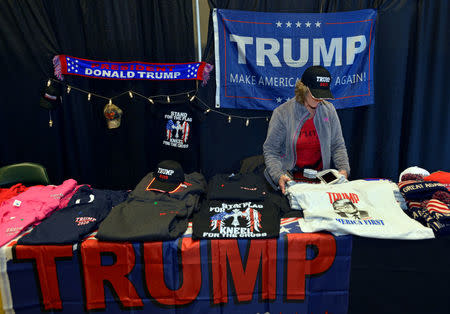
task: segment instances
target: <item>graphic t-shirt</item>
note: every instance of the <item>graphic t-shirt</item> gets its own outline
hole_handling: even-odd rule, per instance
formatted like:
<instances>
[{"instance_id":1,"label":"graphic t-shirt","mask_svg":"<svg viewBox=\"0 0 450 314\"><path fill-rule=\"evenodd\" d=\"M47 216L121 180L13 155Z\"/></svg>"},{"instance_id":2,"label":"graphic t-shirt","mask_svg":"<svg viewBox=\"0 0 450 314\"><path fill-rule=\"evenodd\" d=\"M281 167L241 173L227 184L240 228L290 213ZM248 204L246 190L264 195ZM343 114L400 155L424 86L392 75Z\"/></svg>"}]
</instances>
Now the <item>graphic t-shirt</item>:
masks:
<instances>
[{"instance_id":1,"label":"graphic t-shirt","mask_svg":"<svg viewBox=\"0 0 450 314\"><path fill-rule=\"evenodd\" d=\"M272 202L268 201L267 187L262 176L251 174L239 174L235 175L217 174L210 181L208 185L207 200L203 202L199 212L194 216L193 223L193 238L267 238L278 237L279 233L280 219L280 212L278 207Z\"/></svg>"},{"instance_id":2,"label":"graphic t-shirt","mask_svg":"<svg viewBox=\"0 0 450 314\"><path fill-rule=\"evenodd\" d=\"M152 108L153 113L156 120L155 128L156 132L156 143L157 147L152 148L152 152L155 156L157 161L166 160L175 160L181 164L185 173L190 173L199 170L199 137L198 133L200 120L199 118L200 112L195 102L186 101L174 103L156 103Z\"/></svg>"},{"instance_id":3,"label":"graphic t-shirt","mask_svg":"<svg viewBox=\"0 0 450 314\"><path fill-rule=\"evenodd\" d=\"M297 141L296 146L297 157L296 166L300 168L309 168L317 170L322 170L322 161L321 154L320 143L312 117L304 123L302 127Z\"/></svg>"},{"instance_id":4,"label":"graphic t-shirt","mask_svg":"<svg viewBox=\"0 0 450 314\"><path fill-rule=\"evenodd\" d=\"M346 183L329 185L325 184L292 184L287 189L288 197L293 208L299 206L303 209L304 219L299 222L303 232L315 232L325 230L330 231L335 235L352 234L366 237L392 239L422 239L435 238L432 230L423 226L403 212L396 200L390 183L386 181L372 181L357 180Z\"/></svg>"},{"instance_id":5,"label":"graphic t-shirt","mask_svg":"<svg viewBox=\"0 0 450 314\"><path fill-rule=\"evenodd\" d=\"M267 202L257 201L227 201L212 200L204 202L199 212L194 216L193 225L193 238L197 239L200 238L250 238L248 239L278 237L279 231L280 220L278 211L274 208L269 206Z\"/></svg>"}]
</instances>

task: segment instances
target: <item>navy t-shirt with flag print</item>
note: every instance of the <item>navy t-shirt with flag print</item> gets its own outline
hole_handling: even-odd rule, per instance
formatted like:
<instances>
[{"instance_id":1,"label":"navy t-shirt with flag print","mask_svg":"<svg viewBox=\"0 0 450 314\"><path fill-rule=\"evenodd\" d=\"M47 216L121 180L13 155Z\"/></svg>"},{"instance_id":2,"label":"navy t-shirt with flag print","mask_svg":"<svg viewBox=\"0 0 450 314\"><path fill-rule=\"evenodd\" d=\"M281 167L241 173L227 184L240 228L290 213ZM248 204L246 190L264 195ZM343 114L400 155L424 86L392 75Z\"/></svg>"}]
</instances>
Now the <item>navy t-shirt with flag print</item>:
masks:
<instances>
[{"instance_id":1,"label":"navy t-shirt with flag print","mask_svg":"<svg viewBox=\"0 0 450 314\"><path fill-rule=\"evenodd\" d=\"M185 173L191 173L199 170L199 141L198 126L202 118L203 113L200 109L195 101L191 102L188 98L184 100L173 100L169 103L162 103L156 102L152 107L152 112L156 123L152 127L156 135L155 147L151 147L152 153L157 161L166 160L175 160L181 164Z\"/></svg>"}]
</instances>

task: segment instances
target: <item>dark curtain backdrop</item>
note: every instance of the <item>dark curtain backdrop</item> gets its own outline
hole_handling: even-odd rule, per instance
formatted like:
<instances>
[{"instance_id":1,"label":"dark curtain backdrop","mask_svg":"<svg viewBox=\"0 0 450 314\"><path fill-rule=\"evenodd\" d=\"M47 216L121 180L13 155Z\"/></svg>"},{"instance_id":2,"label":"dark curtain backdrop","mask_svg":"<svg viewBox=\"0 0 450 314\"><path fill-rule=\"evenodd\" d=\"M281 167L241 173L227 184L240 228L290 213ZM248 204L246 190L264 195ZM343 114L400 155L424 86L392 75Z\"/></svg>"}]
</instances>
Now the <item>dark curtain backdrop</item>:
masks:
<instances>
[{"instance_id":1,"label":"dark curtain backdrop","mask_svg":"<svg viewBox=\"0 0 450 314\"><path fill-rule=\"evenodd\" d=\"M147 99L125 95L113 100L123 111L122 123L118 129L107 129L102 110L108 100L93 96L89 102L86 94L72 89L69 95L64 92L62 106L52 112L54 127L48 128L49 112L39 106L40 94L49 78L54 78L52 60L55 54L65 54L88 59L117 61L170 62L194 62L195 58L192 1L176 0L165 1L151 0L134 1L32 0L25 1L3 0L0 4L0 67L3 73L0 86L2 98L0 102L0 128L3 140L0 145L0 165L26 161L38 162L46 167L52 183L59 184L65 179L74 178L80 183L87 183L99 188L121 188L132 189L145 174L153 170L157 162L154 155L155 140L150 105ZM63 83L107 97L112 97L130 90L146 96L169 95L195 90L197 84L192 81L120 81L92 79L66 75Z\"/></svg>"},{"instance_id":2,"label":"dark curtain backdrop","mask_svg":"<svg viewBox=\"0 0 450 314\"><path fill-rule=\"evenodd\" d=\"M57 54L66 54L84 58L115 61L178 62L195 61L192 2L187 0L98 1L80 0L29 0L25 1L3 0L0 4L0 68L3 74L0 83L0 130L3 136L0 146L0 165L26 161L38 162L45 166L53 183L58 184L69 177L98 188L133 188L140 179L156 166L154 122L148 102L138 97L130 99L126 94L114 101L124 112L121 128L108 131L102 113L106 100L94 96L89 103L85 94L72 90L70 94L64 93L62 107L52 112L53 128L48 127L49 112L39 106L39 96L49 77L53 77L52 57ZM378 0L368 1L270 1L210 0L210 7L245 10L281 12L330 12L374 8L378 10L376 31L375 74L375 103L370 106L339 110L352 168L352 178L383 177L396 180L400 172L407 167L417 165L429 170L450 170L449 94L448 81L444 73L449 68L449 1ZM270 116L271 112L220 109L221 114L209 111L201 125L200 170L208 178L217 172L238 172L242 158L261 154L268 126L266 119L253 119L247 127L245 117ZM196 88L195 82L188 81L178 82L113 81L66 76L66 84L108 97L132 90L147 96L187 92ZM214 108L215 80L214 71L206 87L199 87L199 99ZM207 45L202 55L204 60L214 65L214 48L212 44L212 26L210 21ZM227 114L243 116L228 123Z\"/></svg>"}]
</instances>

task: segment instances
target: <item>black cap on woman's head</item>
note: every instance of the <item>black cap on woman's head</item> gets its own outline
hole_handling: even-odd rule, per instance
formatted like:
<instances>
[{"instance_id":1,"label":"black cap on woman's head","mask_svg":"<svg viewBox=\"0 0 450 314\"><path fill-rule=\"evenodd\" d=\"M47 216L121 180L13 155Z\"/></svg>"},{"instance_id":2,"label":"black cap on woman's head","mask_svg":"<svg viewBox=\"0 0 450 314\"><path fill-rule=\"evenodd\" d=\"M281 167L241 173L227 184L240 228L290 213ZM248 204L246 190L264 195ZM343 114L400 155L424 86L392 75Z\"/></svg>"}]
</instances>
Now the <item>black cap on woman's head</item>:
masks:
<instances>
[{"instance_id":1,"label":"black cap on woman's head","mask_svg":"<svg viewBox=\"0 0 450 314\"><path fill-rule=\"evenodd\" d=\"M330 89L331 81L331 76L328 70L321 66L312 66L307 68L303 74L301 80L304 85L308 87L313 97L319 99L334 99Z\"/></svg>"}]
</instances>

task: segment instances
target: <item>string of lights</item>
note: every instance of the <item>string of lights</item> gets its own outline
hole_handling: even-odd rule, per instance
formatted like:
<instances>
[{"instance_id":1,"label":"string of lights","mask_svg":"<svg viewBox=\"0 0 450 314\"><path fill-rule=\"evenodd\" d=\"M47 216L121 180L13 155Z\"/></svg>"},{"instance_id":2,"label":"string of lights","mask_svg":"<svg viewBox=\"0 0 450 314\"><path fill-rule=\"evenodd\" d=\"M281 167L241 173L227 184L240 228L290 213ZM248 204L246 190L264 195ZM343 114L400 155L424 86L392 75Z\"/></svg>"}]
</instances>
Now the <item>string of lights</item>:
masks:
<instances>
[{"instance_id":1,"label":"string of lights","mask_svg":"<svg viewBox=\"0 0 450 314\"><path fill-rule=\"evenodd\" d=\"M264 119L268 122L270 120L270 116L245 116L230 114L220 111L214 109L207 105L206 102L197 96L198 89L180 93L174 94L164 94L148 96L144 95L132 90L125 91L114 96L110 97L105 96L89 91L73 86L52 78L50 78L47 83L47 86L50 86L52 82L55 82L63 85L66 93L69 94L73 90L83 93L87 95L87 100L90 101L94 97L105 99L110 105L115 98L123 97L121 96L128 94L129 98L132 98L136 96L146 99L149 103L154 104L156 100L160 102L163 101L170 104L174 99L180 96L185 95L192 103L196 98L200 104L204 107L204 115L208 114L212 112L219 115L223 116L229 124L234 119L240 119L245 121L245 126L249 126L251 120Z\"/></svg>"}]
</instances>

